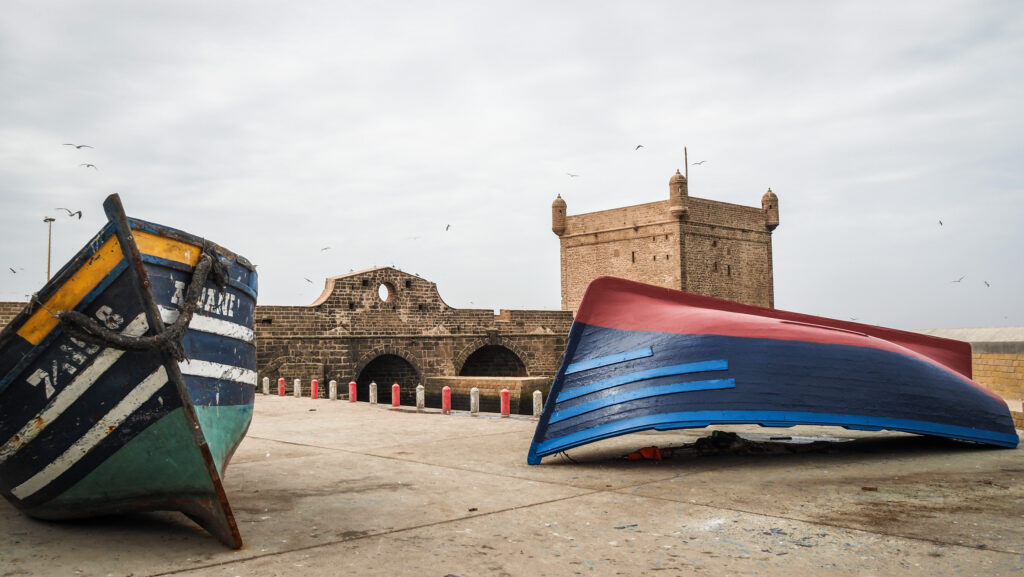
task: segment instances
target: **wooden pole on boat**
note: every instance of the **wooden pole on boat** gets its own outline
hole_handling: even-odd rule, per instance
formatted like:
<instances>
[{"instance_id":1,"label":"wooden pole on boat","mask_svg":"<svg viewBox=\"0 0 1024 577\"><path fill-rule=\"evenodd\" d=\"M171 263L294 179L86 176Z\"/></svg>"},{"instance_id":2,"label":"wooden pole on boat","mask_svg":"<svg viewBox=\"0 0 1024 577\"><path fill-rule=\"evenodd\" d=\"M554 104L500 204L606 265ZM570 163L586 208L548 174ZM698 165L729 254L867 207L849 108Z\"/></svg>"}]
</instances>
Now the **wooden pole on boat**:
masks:
<instances>
[{"instance_id":1,"label":"wooden pole on boat","mask_svg":"<svg viewBox=\"0 0 1024 577\"><path fill-rule=\"evenodd\" d=\"M182 511L224 544L235 549L241 548L243 544L239 529L228 501L221 477L203 432L178 362L167 350L161 350L160 354L169 380L174 383L182 403L182 407L194 440L199 451L217 497L214 503L189 505L188 510L183 506ZM162 333L165 328L140 251L135 241L135 236L118 194L110 194L103 203L105 214L114 227L115 233L127 265L127 270L140 289L139 295L143 303L148 324L155 335Z\"/></svg>"}]
</instances>

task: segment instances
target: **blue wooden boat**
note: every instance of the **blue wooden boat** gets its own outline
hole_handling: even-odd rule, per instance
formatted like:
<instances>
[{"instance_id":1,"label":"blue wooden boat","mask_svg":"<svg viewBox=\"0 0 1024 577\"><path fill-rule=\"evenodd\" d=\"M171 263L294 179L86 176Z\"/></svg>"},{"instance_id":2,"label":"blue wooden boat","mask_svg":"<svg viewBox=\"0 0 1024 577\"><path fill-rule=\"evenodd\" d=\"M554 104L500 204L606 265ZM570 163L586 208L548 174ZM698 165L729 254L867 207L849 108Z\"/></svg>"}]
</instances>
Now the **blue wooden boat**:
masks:
<instances>
[{"instance_id":1,"label":"blue wooden boat","mask_svg":"<svg viewBox=\"0 0 1024 577\"><path fill-rule=\"evenodd\" d=\"M741 304L604 276L589 285L572 325L565 355L540 418L528 455L529 464L539 464L542 457L598 440L643 430L664 430L724 424L756 424L764 426L825 425L860 430L893 430L976 442L1002 447L1016 447L1018 439L1006 401L971 380L970 344L920 334Z\"/></svg>"},{"instance_id":2,"label":"blue wooden boat","mask_svg":"<svg viewBox=\"0 0 1024 577\"><path fill-rule=\"evenodd\" d=\"M33 297L24 310L0 334L0 493L25 514L41 519L58 520L137 511L180 510L229 547L238 548L243 544L222 484L223 473L251 420L256 381L253 324L257 287L255 268L244 258L203 239L175 229L127 217L116 194L103 203L109 223Z\"/></svg>"}]
</instances>

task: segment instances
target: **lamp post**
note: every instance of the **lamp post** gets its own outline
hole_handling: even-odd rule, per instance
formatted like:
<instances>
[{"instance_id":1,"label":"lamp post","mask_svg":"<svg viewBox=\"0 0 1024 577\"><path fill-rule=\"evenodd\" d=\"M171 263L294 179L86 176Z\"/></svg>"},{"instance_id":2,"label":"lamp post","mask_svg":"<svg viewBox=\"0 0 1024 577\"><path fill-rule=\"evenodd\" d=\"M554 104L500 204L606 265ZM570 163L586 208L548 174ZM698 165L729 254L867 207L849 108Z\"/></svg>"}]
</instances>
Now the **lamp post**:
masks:
<instances>
[{"instance_id":1,"label":"lamp post","mask_svg":"<svg viewBox=\"0 0 1024 577\"><path fill-rule=\"evenodd\" d=\"M47 265L47 282L49 282L51 269L50 266L51 262L52 244L52 222L55 221L55 218L46 216L48 217L44 217L44 222L48 224L48 242Z\"/></svg>"}]
</instances>

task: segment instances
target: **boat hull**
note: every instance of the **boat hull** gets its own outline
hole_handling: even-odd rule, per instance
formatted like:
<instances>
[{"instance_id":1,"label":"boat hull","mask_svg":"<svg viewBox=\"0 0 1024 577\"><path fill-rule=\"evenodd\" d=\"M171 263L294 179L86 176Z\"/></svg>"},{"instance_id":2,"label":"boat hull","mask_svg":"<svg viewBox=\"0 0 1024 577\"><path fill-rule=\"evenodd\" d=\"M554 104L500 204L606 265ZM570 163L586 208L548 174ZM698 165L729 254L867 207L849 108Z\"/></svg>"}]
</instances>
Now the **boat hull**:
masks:
<instances>
[{"instance_id":1,"label":"boat hull","mask_svg":"<svg viewBox=\"0 0 1024 577\"><path fill-rule=\"evenodd\" d=\"M27 515L47 519L67 519L130 511L177 510L185 513L229 546L241 547L241 539L222 486L222 474L251 421L256 376L252 325L256 295L256 274L245 259L185 232L125 217L115 196L105 204L111 220L33 299L0 336L0 493ZM126 337L150 337L173 325L190 295L199 302L178 345L183 356L164 345L129 351L114 343L73 337L60 317L73 310ZM217 259L226 277L204 282L198 294L186 291L203 252Z\"/></svg>"},{"instance_id":2,"label":"boat hull","mask_svg":"<svg viewBox=\"0 0 1024 577\"><path fill-rule=\"evenodd\" d=\"M970 380L970 345L922 335L733 303L618 279L601 278L589 287L571 330L565 358L554 383L528 455L530 464L538 464L541 457L594 441L641 430L703 427L715 424L756 424L766 426L829 425L862 430L893 430L979 442L1004 447L1016 447L1018 439L1005 401Z\"/></svg>"}]
</instances>

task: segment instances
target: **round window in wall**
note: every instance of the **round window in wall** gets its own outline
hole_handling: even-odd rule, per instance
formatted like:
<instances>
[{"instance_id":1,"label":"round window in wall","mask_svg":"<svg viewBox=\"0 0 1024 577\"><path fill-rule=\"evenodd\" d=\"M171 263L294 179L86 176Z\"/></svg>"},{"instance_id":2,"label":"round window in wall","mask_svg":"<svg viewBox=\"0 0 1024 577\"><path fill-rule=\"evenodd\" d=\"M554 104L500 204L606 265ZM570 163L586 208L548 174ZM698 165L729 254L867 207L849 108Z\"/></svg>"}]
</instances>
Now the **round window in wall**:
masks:
<instances>
[{"instance_id":1,"label":"round window in wall","mask_svg":"<svg viewBox=\"0 0 1024 577\"><path fill-rule=\"evenodd\" d=\"M381 283L378 288L377 293L379 297L382 302L388 302L391 297L394 293L394 287L388 283Z\"/></svg>"}]
</instances>

